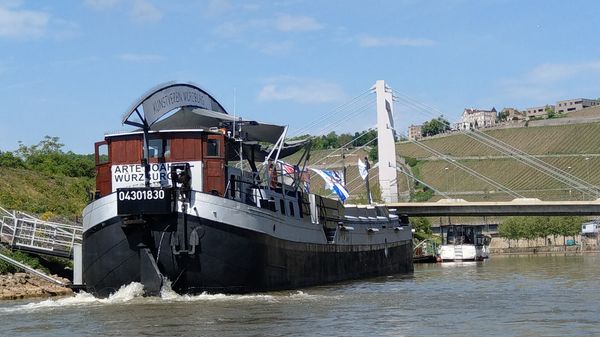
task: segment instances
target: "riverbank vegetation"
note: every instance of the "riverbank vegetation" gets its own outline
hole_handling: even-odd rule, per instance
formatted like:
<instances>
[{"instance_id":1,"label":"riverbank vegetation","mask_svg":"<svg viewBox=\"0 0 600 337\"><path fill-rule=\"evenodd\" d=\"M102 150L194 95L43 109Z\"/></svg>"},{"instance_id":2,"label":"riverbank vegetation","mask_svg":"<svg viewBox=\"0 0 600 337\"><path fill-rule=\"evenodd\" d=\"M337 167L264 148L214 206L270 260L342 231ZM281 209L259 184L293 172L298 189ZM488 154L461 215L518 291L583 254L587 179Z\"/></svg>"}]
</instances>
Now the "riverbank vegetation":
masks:
<instances>
[{"instance_id":1,"label":"riverbank vegetation","mask_svg":"<svg viewBox=\"0 0 600 337\"><path fill-rule=\"evenodd\" d=\"M510 246L511 240L525 240L529 241L539 238L544 238L546 245L552 244L556 244L556 238L560 235L563 239L562 245L566 245L566 241L565 237L569 236L573 237L579 234L581 230L581 224L585 221L585 217L575 216L549 217L541 216L531 216L529 217L512 217L508 218L499 225L498 230L498 234L508 240ZM554 238L550 241L548 237Z\"/></svg>"},{"instance_id":2,"label":"riverbank vegetation","mask_svg":"<svg viewBox=\"0 0 600 337\"><path fill-rule=\"evenodd\" d=\"M81 155L70 152L64 152L58 137L51 137L47 136L37 144L28 146L21 143L16 151L0 151L0 206L7 209L14 209L43 215L43 218L52 219L57 216L64 217L75 221L80 215L87 202L89 193L94 189L95 165L93 155Z\"/></svg>"},{"instance_id":3,"label":"riverbank vegetation","mask_svg":"<svg viewBox=\"0 0 600 337\"><path fill-rule=\"evenodd\" d=\"M0 253L29 266L33 268L41 271L47 273L50 271L47 268L43 266L39 259L26 253L18 251L13 251L0 247ZM17 267L2 260L0 260L0 275L11 273L15 273L20 271Z\"/></svg>"}]
</instances>

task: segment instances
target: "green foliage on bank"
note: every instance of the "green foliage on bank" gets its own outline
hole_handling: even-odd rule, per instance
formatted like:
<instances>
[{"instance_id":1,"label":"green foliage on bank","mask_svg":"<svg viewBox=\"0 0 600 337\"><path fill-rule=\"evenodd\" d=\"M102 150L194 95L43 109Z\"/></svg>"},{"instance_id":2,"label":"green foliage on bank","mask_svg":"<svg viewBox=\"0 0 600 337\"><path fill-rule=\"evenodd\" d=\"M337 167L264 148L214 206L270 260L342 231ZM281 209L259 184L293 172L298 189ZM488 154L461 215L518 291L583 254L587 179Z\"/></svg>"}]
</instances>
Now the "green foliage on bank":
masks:
<instances>
[{"instance_id":1,"label":"green foliage on bank","mask_svg":"<svg viewBox=\"0 0 600 337\"><path fill-rule=\"evenodd\" d=\"M94 155L81 155L70 152L64 152L62 149L64 145L60 142L58 137L44 136L46 137L37 144L28 146L19 141L19 148L13 152L8 151L4 152L0 151L0 167L15 168L22 168L42 173L58 175L62 175L70 177L82 177L93 178L95 174Z\"/></svg>"},{"instance_id":2,"label":"green foliage on bank","mask_svg":"<svg viewBox=\"0 0 600 337\"><path fill-rule=\"evenodd\" d=\"M362 132L355 132L353 135L349 133L344 133L339 135L335 132L331 132L326 135L317 136L313 136L306 134L299 136L290 138L289 140L295 140L311 138L311 150L323 150L343 148L347 148L351 149L365 146L369 148L369 160L376 162L378 158L377 139L377 129L370 129Z\"/></svg>"},{"instance_id":3,"label":"green foliage on bank","mask_svg":"<svg viewBox=\"0 0 600 337\"><path fill-rule=\"evenodd\" d=\"M580 233L581 229L581 224L585 221L584 217L576 216L548 217L544 216L522 217L511 217L506 219L499 225L498 232L499 235L509 240L533 240L539 238L545 238L549 236L561 236L565 237L570 236L574 236Z\"/></svg>"},{"instance_id":4,"label":"green foliage on bank","mask_svg":"<svg viewBox=\"0 0 600 337\"><path fill-rule=\"evenodd\" d=\"M35 145L28 146L20 143L19 149L13 152L0 152L0 205L4 208L39 214L45 213L50 218L57 215L73 219L81 216L81 212L87 203L89 192L94 190L95 165L93 155L81 155L62 151L63 144L59 143L59 138L46 136L42 141Z\"/></svg>"},{"instance_id":5,"label":"green foliage on bank","mask_svg":"<svg viewBox=\"0 0 600 337\"><path fill-rule=\"evenodd\" d=\"M0 249L0 253L9 257L37 270L38 270L48 274L48 270L41 264L39 259L28 254L20 251L12 251L5 249ZM20 272L23 271L6 262L0 259L0 275L2 274Z\"/></svg>"}]
</instances>

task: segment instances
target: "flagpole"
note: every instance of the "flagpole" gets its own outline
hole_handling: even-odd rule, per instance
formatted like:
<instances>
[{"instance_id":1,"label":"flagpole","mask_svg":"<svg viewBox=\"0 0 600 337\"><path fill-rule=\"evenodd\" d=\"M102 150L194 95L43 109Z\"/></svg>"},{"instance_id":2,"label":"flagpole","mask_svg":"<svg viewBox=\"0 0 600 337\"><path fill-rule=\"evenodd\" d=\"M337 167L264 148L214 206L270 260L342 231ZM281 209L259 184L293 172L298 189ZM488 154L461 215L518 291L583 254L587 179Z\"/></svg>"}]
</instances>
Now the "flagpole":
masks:
<instances>
[{"instance_id":1,"label":"flagpole","mask_svg":"<svg viewBox=\"0 0 600 337\"><path fill-rule=\"evenodd\" d=\"M342 176L343 181L343 185L346 186L347 178L347 169L345 163L345 158L344 147L342 147L342 155L341 153L342 158L343 172L343 178Z\"/></svg>"},{"instance_id":2,"label":"flagpole","mask_svg":"<svg viewBox=\"0 0 600 337\"><path fill-rule=\"evenodd\" d=\"M368 202L370 204L372 204L371 191L370 193L369 176L368 171L370 168L370 164L367 157L365 155L364 160L365 158L365 163L367 174L365 181L366 185L366 190Z\"/></svg>"}]
</instances>

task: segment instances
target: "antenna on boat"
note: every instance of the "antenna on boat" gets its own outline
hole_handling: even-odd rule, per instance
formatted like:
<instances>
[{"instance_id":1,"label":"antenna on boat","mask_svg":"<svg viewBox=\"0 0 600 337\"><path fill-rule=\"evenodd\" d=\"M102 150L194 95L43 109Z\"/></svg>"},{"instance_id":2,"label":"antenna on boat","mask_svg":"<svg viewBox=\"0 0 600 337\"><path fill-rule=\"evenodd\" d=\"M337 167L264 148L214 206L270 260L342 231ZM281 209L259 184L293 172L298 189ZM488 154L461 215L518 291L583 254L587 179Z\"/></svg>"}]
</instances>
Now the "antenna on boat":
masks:
<instances>
[{"instance_id":1,"label":"antenna on boat","mask_svg":"<svg viewBox=\"0 0 600 337\"><path fill-rule=\"evenodd\" d=\"M144 119L136 107L135 111L142 121L143 125L142 124L143 134L143 144L144 142L143 151L142 165L144 168L144 179L145 187L150 187L150 175L149 152L149 126L145 118Z\"/></svg>"},{"instance_id":2,"label":"antenna on boat","mask_svg":"<svg viewBox=\"0 0 600 337\"><path fill-rule=\"evenodd\" d=\"M236 127L236 119L237 121L236 112L236 89L234 86L233 93L233 122L232 126L233 130L233 139L239 141L240 145L239 146L239 164L240 170L243 170L243 148L242 127L242 122L240 117L240 121L238 124L238 137L237 139L235 135Z\"/></svg>"}]
</instances>

